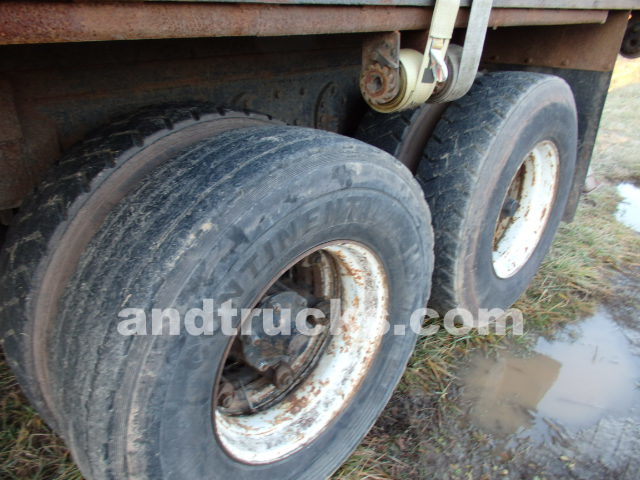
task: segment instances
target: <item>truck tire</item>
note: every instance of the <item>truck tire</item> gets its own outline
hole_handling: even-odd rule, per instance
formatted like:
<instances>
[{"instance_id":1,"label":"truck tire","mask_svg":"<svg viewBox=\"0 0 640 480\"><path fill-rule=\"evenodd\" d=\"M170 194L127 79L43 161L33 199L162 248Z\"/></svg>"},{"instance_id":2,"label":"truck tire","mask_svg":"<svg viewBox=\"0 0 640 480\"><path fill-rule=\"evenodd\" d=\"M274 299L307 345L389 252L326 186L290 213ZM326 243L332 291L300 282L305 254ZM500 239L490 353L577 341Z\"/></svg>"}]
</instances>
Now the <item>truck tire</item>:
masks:
<instances>
[{"instance_id":1,"label":"truck tire","mask_svg":"<svg viewBox=\"0 0 640 480\"><path fill-rule=\"evenodd\" d=\"M634 59L640 57L640 11L632 11L631 18L629 18L628 24L623 40L620 52L622 56L630 59Z\"/></svg>"},{"instance_id":2,"label":"truck tire","mask_svg":"<svg viewBox=\"0 0 640 480\"><path fill-rule=\"evenodd\" d=\"M228 129L272 123L278 123L263 115L219 109L201 104L148 108L116 120L112 124L93 133L84 141L72 148L48 174L32 196L24 204L12 222L0 259L0 336L7 359L24 392L50 426L56 429L59 423L52 409L46 339L65 285L75 270L79 257L114 205L137 185L144 176L178 151Z\"/></svg>"},{"instance_id":3,"label":"truck tire","mask_svg":"<svg viewBox=\"0 0 640 480\"><path fill-rule=\"evenodd\" d=\"M448 106L426 146L416 175L432 211L435 236L435 266L430 305L442 315L452 308L464 308L476 315L479 309L509 308L528 286L550 246L562 217L572 183L577 147L577 117L574 99L569 86L559 78L542 74L519 72L497 72L481 76L466 96Z\"/></svg>"},{"instance_id":4,"label":"truck tire","mask_svg":"<svg viewBox=\"0 0 640 480\"><path fill-rule=\"evenodd\" d=\"M429 211L419 185L399 162L378 149L335 134L296 127L264 126L230 130L176 153L138 182L138 187L112 206L106 220L86 247L66 288L49 334L51 397L60 416L59 428L87 479L128 478L179 479L319 479L328 477L360 442L389 398L413 349L416 335L410 327L411 313L427 304L433 260ZM275 354L268 341L254 330L249 336L226 335L217 316L203 335L186 334L188 310L205 307L207 298L218 308L230 300L233 308L276 308L275 299L284 305L305 304L324 310L328 298L339 298L344 321L333 334L304 339L284 357ZM153 322L138 322L140 314L174 307L183 324L179 335L171 335L171 321L160 322L163 335L153 335ZM133 325L136 335L123 335L122 324Z\"/></svg>"},{"instance_id":5,"label":"truck tire","mask_svg":"<svg viewBox=\"0 0 640 480\"><path fill-rule=\"evenodd\" d=\"M385 114L371 110L367 111L358 127L355 137L364 142L386 151L401 161L412 173L416 174L426 144L441 117L449 104L443 103L441 104L425 104L417 108L395 113Z\"/></svg>"}]
</instances>

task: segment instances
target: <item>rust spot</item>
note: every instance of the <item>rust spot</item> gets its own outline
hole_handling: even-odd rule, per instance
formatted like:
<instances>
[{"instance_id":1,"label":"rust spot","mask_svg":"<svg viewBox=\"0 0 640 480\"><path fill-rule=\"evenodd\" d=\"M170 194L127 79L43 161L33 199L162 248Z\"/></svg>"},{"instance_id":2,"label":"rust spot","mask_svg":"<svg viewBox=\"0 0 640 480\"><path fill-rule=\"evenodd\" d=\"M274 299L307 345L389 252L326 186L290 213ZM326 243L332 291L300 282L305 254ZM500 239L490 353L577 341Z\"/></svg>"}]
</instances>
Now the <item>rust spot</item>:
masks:
<instances>
[{"instance_id":1,"label":"rust spot","mask_svg":"<svg viewBox=\"0 0 640 480\"><path fill-rule=\"evenodd\" d=\"M360 285L360 286L364 285L364 280L367 276L362 270L358 269L348 263L343 253L339 251L335 251L331 253L336 257L340 259L340 263L343 268L347 271L348 276L352 278L356 284Z\"/></svg>"},{"instance_id":2,"label":"rust spot","mask_svg":"<svg viewBox=\"0 0 640 480\"><path fill-rule=\"evenodd\" d=\"M545 216L547 211L547 207L544 207L541 214L540 218L541 220L544 219Z\"/></svg>"},{"instance_id":3,"label":"rust spot","mask_svg":"<svg viewBox=\"0 0 640 480\"><path fill-rule=\"evenodd\" d=\"M25 1L0 4L0 44L45 43L170 38L186 38L224 36L268 36L368 32L387 32L391 30L425 30L431 22L432 10L423 7L393 6L394 0L378 0L376 5L359 6L339 5L295 5L283 0L259 4L191 3L184 2L170 3L135 2L105 3L35 2ZM552 25L578 23L603 23L607 18L607 10L581 10L501 8L491 11L489 26ZM468 23L469 9L460 10L456 23L456 27L464 27ZM621 35L616 44L618 48L622 39Z\"/></svg>"},{"instance_id":4,"label":"rust spot","mask_svg":"<svg viewBox=\"0 0 640 480\"><path fill-rule=\"evenodd\" d=\"M285 413L295 415L302 411L306 407L308 406L309 402L309 395L303 396L299 396L298 394L294 394L288 399L287 403L287 407Z\"/></svg>"},{"instance_id":5,"label":"rust spot","mask_svg":"<svg viewBox=\"0 0 640 480\"><path fill-rule=\"evenodd\" d=\"M412 7L359 6L289 5L202 3L153 3L149 2L113 3L52 3L23 1L0 4L0 44L76 42L141 39L212 37L231 36L271 36L388 31L390 25L402 30L424 29L430 22L432 12L426 8Z\"/></svg>"}]
</instances>

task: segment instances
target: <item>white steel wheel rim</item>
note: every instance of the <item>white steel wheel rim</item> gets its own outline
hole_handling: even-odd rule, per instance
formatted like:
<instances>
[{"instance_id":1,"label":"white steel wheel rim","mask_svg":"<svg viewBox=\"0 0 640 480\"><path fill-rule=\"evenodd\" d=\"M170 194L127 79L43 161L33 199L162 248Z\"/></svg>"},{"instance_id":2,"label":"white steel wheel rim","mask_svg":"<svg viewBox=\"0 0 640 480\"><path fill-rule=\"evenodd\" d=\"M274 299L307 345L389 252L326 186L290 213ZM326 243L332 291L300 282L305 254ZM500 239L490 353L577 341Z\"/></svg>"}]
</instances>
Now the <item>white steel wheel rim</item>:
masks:
<instances>
[{"instance_id":1,"label":"white steel wheel rim","mask_svg":"<svg viewBox=\"0 0 640 480\"><path fill-rule=\"evenodd\" d=\"M386 274L381 262L375 254L367 248L354 242L337 242L321 249L331 255L336 263L340 285L341 314L340 327L330 335L329 344L313 369L297 388L281 401L265 410L253 414L233 416L214 412L214 423L217 437L227 452L241 462L252 464L270 463L288 456L314 440L345 409L366 375L377 353L387 325L388 288Z\"/></svg>"},{"instance_id":2,"label":"white steel wheel rim","mask_svg":"<svg viewBox=\"0 0 640 480\"><path fill-rule=\"evenodd\" d=\"M557 148L553 142L546 140L539 143L528 153L513 179L511 185L516 181L520 182L517 208L506 226L500 223L505 220L499 217L494 235L492 259L495 273L499 278L508 278L516 274L528 261L535 250L542 236L551 213L556 191L559 166L559 154Z\"/></svg>"}]
</instances>

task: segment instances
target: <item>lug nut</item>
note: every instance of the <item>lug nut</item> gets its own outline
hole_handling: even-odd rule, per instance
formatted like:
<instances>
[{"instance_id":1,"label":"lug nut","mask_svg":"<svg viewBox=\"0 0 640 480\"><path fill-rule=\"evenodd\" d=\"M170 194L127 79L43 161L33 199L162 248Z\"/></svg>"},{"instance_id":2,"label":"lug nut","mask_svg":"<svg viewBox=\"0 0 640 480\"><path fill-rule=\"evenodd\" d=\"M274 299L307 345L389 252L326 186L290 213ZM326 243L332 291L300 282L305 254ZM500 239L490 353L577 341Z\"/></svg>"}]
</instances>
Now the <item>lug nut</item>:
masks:
<instances>
[{"instance_id":1,"label":"lug nut","mask_svg":"<svg viewBox=\"0 0 640 480\"><path fill-rule=\"evenodd\" d=\"M307 345L310 338L302 334L298 334L293 337L288 346L287 351L289 355L297 356Z\"/></svg>"},{"instance_id":2,"label":"lug nut","mask_svg":"<svg viewBox=\"0 0 640 480\"><path fill-rule=\"evenodd\" d=\"M314 308L319 310L324 313L324 317L317 317L313 315L309 315L307 318L307 321L311 327L315 327L317 325L321 325L323 326L328 324L330 320L329 315L330 317L330 302L323 300L318 303Z\"/></svg>"},{"instance_id":3,"label":"lug nut","mask_svg":"<svg viewBox=\"0 0 640 480\"><path fill-rule=\"evenodd\" d=\"M505 200L505 201L502 208L502 212L505 216L512 217L514 216L516 212L519 207L519 203L516 199L509 197Z\"/></svg>"},{"instance_id":4,"label":"lug nut","mask_svg":"<svg viewBox=\"0 0 640 480\"><path fill-rule=\"evenodd\" d=\"M329 320L326 316L322 317L317 317L314 315L308 315L307 320L308 324L312 327L319 325L323 326L328 324Z\"/></svg>"},{"instance_id":5,"label":"lug nut","mask_svg":"<svg viewBox=\"0 0 640 480\"><path fill-rule=\"evenodd\" d=\"M274 383L277 388L283 389L291 385L293 381L294 377L293 372L290 366L285 362L281 362L278 366L275 371L274 378Z\"/></svg>"}]
</instances>

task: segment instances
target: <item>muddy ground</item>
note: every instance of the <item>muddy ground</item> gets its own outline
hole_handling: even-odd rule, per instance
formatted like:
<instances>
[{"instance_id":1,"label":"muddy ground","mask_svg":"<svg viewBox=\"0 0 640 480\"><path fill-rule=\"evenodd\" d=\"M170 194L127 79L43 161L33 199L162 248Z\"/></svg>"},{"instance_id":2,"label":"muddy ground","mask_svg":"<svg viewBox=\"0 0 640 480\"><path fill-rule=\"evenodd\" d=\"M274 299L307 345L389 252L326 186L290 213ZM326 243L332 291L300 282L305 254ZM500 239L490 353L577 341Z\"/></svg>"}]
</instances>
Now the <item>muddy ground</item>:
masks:
<instances>
[{"instance_id":1,"label":"muddy ground","mask_svg":"<svg viewBox=\"0 0 640 480\"><path fill-rule=\"evenodd\" d=\"M483 376L475 366L465 366L461 371L462 394L460 398L470 422L493 434L491 439L496 448L487 453L498 453L506 478L527 478L636 479L640 477L640 332L640 267L636 261L622 264L622 270L609 272L611 287L610 294L601 300L594 313L559 331L549 339L539 337L532 350L524 353L525 359L513 366L516 374L524 379L523 385L513 391L502 391L487 419L509 418L509 407L521 407L522 423L512 430L489 427L472 412L478 406L478 395L464 393L473 390L469 375ZM593 169L598 173L609 167L612 174L595 173L597 183L619 182L616 189L622 200L616 211L616 218L630 227L629 235L640 236L640 192L637 175L640 159L638 128L640 121L637 111L640 106L640 62L621 59L615 81L607 103ZM627 171L615 172L609 165L619 160ZM617 139L614 147L604 143L613 136ZM492 363L493 371L499 371L499 361ZM507 380L508 372L500 380Z\"/></svg>"},{"instance_id":2,"label":"muddy ground","mask_svg":"<svg viewBox=\"0 0 640 480\"><path fill-rule=\"evenodd\" d=\"M398 464L405 463L395 474L389 472L377 478L487 478L525 479L564 478L593 479L637 479L640 471L640 364L640 323L638 319L640 300L640 269L633 274L626 273L613 280L621 295L628 295L624 304L600 305L594 314L558 332L549 339L542 337L533 342L533 349L510 343L489 355L481 351L469 355L469 360L459 366L444 409L434 404L435 397L418 390L396 397L372 433L386 435L400 433L391 447ZM404 444L416 440L420 446L409 459L403 456Z\"/></svg>"}]
</instances>

